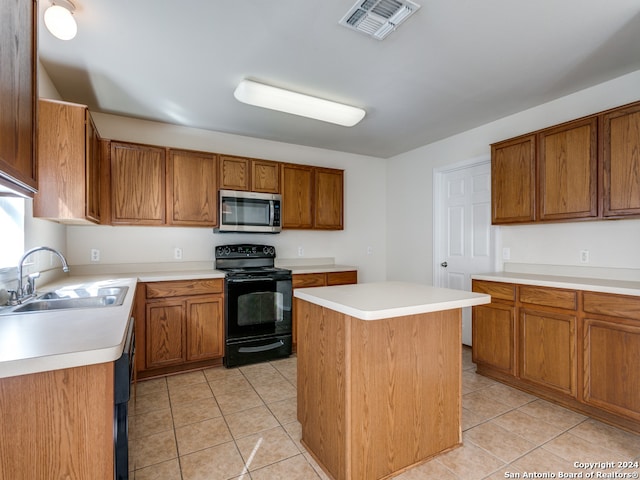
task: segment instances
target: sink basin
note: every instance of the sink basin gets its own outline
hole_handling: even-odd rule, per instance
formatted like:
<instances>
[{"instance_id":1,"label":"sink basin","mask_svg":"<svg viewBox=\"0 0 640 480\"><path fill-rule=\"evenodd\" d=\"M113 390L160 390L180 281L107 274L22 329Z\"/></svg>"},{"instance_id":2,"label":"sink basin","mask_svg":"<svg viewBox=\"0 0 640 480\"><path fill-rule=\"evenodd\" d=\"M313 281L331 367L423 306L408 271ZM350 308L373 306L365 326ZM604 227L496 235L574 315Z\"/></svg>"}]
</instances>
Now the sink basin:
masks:
<instances>
[{"instance_id":1,"label":"sink basin","mask_svg":"<svg viewBox=\"0 0 640 480\"><path fill-rule=\"evenodd\" d=\"M17 313L40 312L68 309L97 308L122 305L129 287L107 287L94 290L79 289L71 290L59 290L45 293L39 296L35 299L2 313L8 313L13 314Z\"/></svg>"}]
</instances>

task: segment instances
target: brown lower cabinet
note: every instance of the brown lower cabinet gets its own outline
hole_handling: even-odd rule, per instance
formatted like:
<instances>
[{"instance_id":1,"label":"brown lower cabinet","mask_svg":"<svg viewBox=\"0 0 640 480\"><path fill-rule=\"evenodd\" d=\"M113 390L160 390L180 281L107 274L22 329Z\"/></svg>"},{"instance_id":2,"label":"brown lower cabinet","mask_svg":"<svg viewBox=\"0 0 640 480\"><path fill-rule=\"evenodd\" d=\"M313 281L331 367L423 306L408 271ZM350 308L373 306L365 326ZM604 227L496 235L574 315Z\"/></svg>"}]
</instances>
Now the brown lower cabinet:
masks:
<instances>
[{"instance_id":1,"label":"brown lower cabinet","mask_svg":"<svg viewBox=\"0 0 640 480\"><path fill-rule=\"evenodd\" d=\"M331 286L353 284L357 284L357 270L320 273L294 274L292 277L292 289L300 288L324 286ZM292 350L295 354L297 350L297 325L296 312L292 302Z\"/></svg>"},{"instance_id":2,"label":"brown lower cabinet","mask_svg":"<svg viewBox=\"0 0 640 480\"><path fill-rule=\"evenodd\" d=\"M136 303L137 317L144 320L136 322L136 335L139 354L136 361L138 376L142 378L196 368L221 365L224 352L224 334L223 279L218 279L205 280L168 281L140 283L136 292Z\"/></svg>"},{"instance_id":3,"label":"brown lower cabinet","mask_svg":"<svg viewBox=\"0 0 640 480\"><path fill-rule=\"evenodd\" d=\"M486 281L473 280L473 291L492 294L492 304L473 307L473 360L477 365L477 372L567 407L636 433L640 433L640 317L640 297Z\"/></svg>"}]
</instances>

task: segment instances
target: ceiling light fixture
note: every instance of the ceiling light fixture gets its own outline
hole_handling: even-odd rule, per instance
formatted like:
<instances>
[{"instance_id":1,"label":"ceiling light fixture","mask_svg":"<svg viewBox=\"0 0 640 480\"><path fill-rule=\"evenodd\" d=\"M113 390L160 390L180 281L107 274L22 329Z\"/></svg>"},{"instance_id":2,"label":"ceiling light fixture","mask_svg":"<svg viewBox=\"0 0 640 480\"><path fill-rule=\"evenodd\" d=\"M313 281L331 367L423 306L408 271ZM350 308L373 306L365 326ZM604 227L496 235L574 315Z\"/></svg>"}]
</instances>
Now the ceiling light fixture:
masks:
<instances>
[{"instance_id":1,"label":"ceiling light fixture","mask_svg":"<svg viewBox=\"0 0 640 480\"><path fill-rule=\"evenodd\" d=\"M52 0L51 5L46 10L44 14L44 23L51 34L62 40L71 40L77 35L77 24L73 16L76 7L68 0Z\"/></svg>"},{"instance_id":2,"label":"ceiling light fixture","mask_svg":"<svg viewBox=\"0 0 640 480\"><path fill-rule=\"evenodd\" d=\"M249 80L242 80L233 93L235 98L241 102L252 105L306 117L327 122L349 127L356 125L365 115L365 110L355 107L278 88Z\"/></svg>"}]
</instances>

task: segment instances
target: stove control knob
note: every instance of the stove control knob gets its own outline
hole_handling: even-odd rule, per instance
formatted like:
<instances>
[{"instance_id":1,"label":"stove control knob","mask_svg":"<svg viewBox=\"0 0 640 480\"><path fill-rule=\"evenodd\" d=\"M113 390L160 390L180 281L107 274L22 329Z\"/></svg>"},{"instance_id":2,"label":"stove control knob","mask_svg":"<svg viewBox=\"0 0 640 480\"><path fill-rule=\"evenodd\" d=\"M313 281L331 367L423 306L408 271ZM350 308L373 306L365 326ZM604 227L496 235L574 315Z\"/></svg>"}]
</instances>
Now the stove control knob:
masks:
<instances>
[{"instance_id":1,"label":"stove control knob","mask_svg":"<svg viewBox=\"0 0 640 480\"><path fill-rule=\"evenodd\" d=\"M228 247L224 247L224 255L228 255L232 252L231 251L230 247L226 246Z\"/></svg>"}]
</instances>

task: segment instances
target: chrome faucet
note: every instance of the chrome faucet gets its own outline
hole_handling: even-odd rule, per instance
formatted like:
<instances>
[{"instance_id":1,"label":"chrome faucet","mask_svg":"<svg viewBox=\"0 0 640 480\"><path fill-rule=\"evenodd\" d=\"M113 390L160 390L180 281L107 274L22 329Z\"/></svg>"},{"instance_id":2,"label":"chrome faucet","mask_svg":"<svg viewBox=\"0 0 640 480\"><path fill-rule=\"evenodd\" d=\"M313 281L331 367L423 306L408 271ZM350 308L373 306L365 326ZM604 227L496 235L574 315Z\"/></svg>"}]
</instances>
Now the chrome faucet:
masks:
<instances>
[{"instance_id":1,"label":"chrome faucet","mask_svg":"<svg viewBox=\"0 0 640 480\"><path fill-rule=\"evenodd\" d=\"M12 292L11 303L21 303L24 299L35 295L35 280L40 276L39 272L28 275L28 281L27 285L23 286L23 265L26 258L38 251L45 250L56 254L60 258L64 273L69 272L69 266L63 254L53 248L45 246L40 246L31 249L25 252L20 259L18 265L18 280L17 289L15 292L15 297Z\"/></svg>"}]
</instances>

